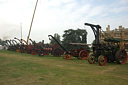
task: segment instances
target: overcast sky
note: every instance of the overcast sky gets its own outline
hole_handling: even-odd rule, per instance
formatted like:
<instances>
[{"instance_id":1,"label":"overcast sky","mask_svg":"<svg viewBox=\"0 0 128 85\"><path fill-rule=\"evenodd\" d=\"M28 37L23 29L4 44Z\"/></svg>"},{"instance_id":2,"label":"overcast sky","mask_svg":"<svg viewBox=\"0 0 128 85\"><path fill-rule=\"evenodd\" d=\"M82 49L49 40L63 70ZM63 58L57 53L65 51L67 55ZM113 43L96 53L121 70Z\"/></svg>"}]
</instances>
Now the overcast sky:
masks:
<instances>
[{"instance_id":1,"label":"overcast sky","mask_svg":"<svg viewBox=\"0 0 128 85\"><path fill-rule=\"evenodd\" d=\"M49 42L48 35L50 34L54 35L54 33L58 33L61 37L63 35L64 31L64 30L71 29L78 29L76 28L86 29L88 33L87 38L88 44L92 43L92 40L94 40L94 35L90 27L85 27L84 25L85 21L87 23L99 24L102 28L104 31L109 24L111 29L113 29L118 28L119 24L126 28L128 28L128 0L39 0L32 28L30 36L33 40L39 41L44 40L45 44ZM27 39L28 34L32 17L34 9L36 2L36 0L0 0L0 38L3 39L12 39L15 37L21 38L21 34L20 30L21 26L20 23L22 23L22 31L23 39Z\"/></svg>"}]
</instances>

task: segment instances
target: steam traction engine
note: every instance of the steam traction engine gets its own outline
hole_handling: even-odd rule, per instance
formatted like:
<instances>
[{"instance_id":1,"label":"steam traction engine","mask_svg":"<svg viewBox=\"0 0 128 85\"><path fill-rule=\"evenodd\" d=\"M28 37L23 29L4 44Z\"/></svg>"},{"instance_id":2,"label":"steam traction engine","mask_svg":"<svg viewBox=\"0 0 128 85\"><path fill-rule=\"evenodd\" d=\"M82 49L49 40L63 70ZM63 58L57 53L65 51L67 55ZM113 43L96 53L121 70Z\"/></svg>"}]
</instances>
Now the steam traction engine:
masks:
<instances>
[{"instance_id":1,"label":"steam traction engine","mask_svg":"<svg viewBox=\"0 0 128 85\"><path fill-rule=\"evenodd\" d=\"M42 41L42 44L36 43L30 39L30 40L33 44L34 46L31 52L32 55L34 55L38 54L39 56L48 55L49 55L49 54L51 50L51 48L48 48L50 47L45 44L44 45L44 41Z\"/></svg>"},{"instance_id":2,"label":"steam traction engine","mask_svg":"<svg viewBox=\"0 0 128 85\"><path fill-rule=\"evenodd\" d=\"M123 49L120 45L121 44L123 40L122 41L120 40L116 40L118 39L108 37L104 39L104 42L106 43L100 43L99 38L99 34L101 33L99 33L101 29L101 26L99 25L95 25L87 23L85 23L85 25L90 26L92 29L94 33L95 38L95 42L92 47L93 49L93 53L88 57L88 61L90 64L94 64L96 62L100 63L98 64L102 66L106 65L107 62L113 62L115 61L119 64L125 64L127 61L127 54L123 45Z\"/></svg>"},{"instance_id":3,"label":"steam traction engine","mask_svg":"<svg viewBox=\"0 0 128 85\"><path fill-rule=\"evenodd\" d=\"M47 36L53 38L62 49L64 52L65 50L65 54L63 56L64 59L69 60L70 60L72 56L75 57L79 58L77 59L86 60L88 57L88 52L90 51L86 51L88 50L83 48L85 45L86 47L87 45L88 44L76 43L68 43L71 45L76 45L78 46L83 45L83 46L83 47L79 47L77 48L73 48L71 47L73 46L69 46L72 48L70 49L68 50L64 48L65 47L61 45L52 35L49 35ZM59 51L55 52L59 54L61 51L57 50Z\"/></svg>"}]
</instances>

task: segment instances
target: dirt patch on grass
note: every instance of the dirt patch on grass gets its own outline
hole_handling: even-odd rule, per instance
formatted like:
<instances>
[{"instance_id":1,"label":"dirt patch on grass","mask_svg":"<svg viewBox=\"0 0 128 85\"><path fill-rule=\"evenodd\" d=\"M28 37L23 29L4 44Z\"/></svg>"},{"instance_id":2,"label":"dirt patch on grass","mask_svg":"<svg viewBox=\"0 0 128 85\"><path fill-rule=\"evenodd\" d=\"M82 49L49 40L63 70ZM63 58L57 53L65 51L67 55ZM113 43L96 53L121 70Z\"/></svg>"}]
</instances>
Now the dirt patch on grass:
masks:
<instances>
[{"instance_id":1,"label":"dirt patch on grass","mask_svg":"<svg viewBox=\"0 0 128 85\"><path fill-rule=\"evenodd\" d=\"M114 66L110 67L106 68L108 69L102 70L100 74L103 74L107 72L112 71L118 67L119 66L112 67Z\"/></svg>"}]
</instances>

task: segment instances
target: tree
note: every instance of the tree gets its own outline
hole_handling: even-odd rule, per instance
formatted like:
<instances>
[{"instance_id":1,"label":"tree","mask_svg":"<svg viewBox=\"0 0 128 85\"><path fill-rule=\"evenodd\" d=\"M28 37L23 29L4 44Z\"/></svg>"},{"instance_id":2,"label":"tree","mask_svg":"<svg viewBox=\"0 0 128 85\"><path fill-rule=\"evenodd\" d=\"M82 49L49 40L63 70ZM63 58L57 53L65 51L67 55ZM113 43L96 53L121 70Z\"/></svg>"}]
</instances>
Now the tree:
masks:
<instances>
[{"instance_id":1,"label":"tree","mask_svg":"<svg viewBox=\"0 0 128 85\"><path fill-rule=\"evenodd\" d=\"M62 37L63 37L63 39L62 44L65 46L67 47L65 48L70 47L66 45L69 43L87 43L87 31L84 29L80 29L78 28L77 30L69 29L64 31L64 33Z\"/></svg>"},{"instance_id":2,"label":"tree","mask_svg":"<svg viewBox=\"0 0 128 85\"><path fill-rule=\"evenodd\" d=\"M0 45L4 45L5 41L4 42L1 38L0 40Z\"/></svg>"},{"instance_id":3,"label":"tree","mask_svg":"<svg viewBox=\"0 0 128 85\"><path fill-rule=\"evenodd\" d=\"M0 43L1 45L2 41L0 38Z\"/></svg>"},{"instance_id":4,"label":"tree","mask_svg":"<svg viewBox=\"0 0 128 85\"><path fill-rule=\"evenodd\" d=\"M55 32L54 36L59 43L61 43L60 39L60 35L56 33ZM50 40L50 44L53 44L51 45L56 44L57 44L55 40L51 38Z\"/></svg>"}]
</instances>

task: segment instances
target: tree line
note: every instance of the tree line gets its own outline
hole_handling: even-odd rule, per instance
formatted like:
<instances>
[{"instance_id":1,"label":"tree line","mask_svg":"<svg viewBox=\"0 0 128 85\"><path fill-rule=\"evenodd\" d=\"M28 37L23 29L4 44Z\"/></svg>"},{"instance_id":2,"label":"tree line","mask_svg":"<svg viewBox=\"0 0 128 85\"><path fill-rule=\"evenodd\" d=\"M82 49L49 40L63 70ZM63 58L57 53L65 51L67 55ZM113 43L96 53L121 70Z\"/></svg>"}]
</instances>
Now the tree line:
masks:
<instances>
[{"instance_id":1,"label":"tree line","mask_svg":"<svg viewBox=\"0 0 128 85\"><path fill-rule=\"evenodd\" d=\"M64 47L65 45L65 48L68 48L68 43L87 43L87 31L85 29L81 29L77 28L76 30L72 29L65 30L63 35L62 36L63 38L62 42L60 39L60 35L56 33L55 32L54 36ZM52 38L50 41L50 44L56 44L56 43Z\"/></svg>"},{"instance_id":2,"label":"tree line","mask_svg":"<svg viewBox=\"0 0 128 85\"><path fill-rule=\"evenodd\" d=\"M0 40L0 45L4 45L5 41L4 42L1 38Z\"/></svg>"}]
</instances>

